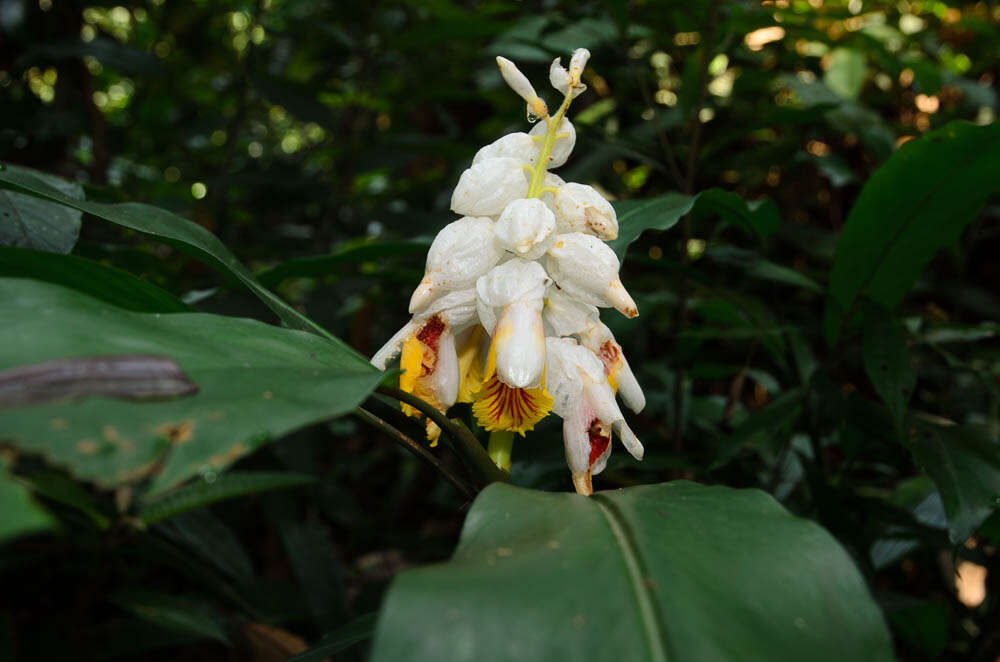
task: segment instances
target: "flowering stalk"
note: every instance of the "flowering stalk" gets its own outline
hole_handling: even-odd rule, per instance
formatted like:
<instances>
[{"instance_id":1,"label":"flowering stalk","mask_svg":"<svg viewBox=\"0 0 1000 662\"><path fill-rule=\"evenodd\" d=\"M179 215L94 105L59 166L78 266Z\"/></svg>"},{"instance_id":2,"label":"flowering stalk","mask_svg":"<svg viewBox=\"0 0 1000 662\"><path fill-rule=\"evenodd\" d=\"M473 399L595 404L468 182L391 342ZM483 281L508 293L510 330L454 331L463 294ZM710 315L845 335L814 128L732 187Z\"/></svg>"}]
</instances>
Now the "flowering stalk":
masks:
<instances>
[{"instance_id":1,"label":"flowering stalk","mask_svg":"<svg viewBox=\"0 0 1000 662\"><path fill-rule=\"evenodd\" d=\"M376 353L371 362L382 370L400 353L400 388L410 396L402 411L412 416L426 416L426 433L433 446L448 420L444 413L456 402L469 402L480 425L491 432L487 455L507 475L515 433L523 436L551 411L562 418L564 445L574 487L580 494L592 493L592 476L604 469L614 433L634 457L641 460L644 449L625 422L615 399L617 393L631 410L639 412L645 404L643 393L611 331L600 320L598 307L613 307L630 319L639 313L619 277L619 260L605 242L618 237L618 222L613 206L592 187L564 181L549 170L563 165L575 146L576 130L566 116L573 99L587 88L580 80L590 53L577 48L566 70L558 58L550 66L550 82L564 97L554 115L512 61L496 58L502 77L526 103L529 114L544 120L527 133L514 132L480 149L453 191L451 209L463 217L441 229L428 252L425 274L410 300L411 320ZM428 407L414 407L415 397L427 402Z\"/></svg>"}]
</instances>

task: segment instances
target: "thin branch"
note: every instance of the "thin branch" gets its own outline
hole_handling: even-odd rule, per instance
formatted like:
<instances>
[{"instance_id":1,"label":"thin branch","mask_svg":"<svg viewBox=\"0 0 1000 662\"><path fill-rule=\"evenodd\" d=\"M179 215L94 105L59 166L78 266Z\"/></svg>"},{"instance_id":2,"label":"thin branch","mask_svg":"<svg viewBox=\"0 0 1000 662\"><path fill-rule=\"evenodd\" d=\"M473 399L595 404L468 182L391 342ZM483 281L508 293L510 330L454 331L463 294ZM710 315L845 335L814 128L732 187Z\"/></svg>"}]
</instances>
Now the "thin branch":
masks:
<instances>
[{"instance_id":1,"label":"thin branch","mask_svg":"<svg viewBox=\"0 0 1000 662\"><path fill-rule=\"evenodd\" d=\"M460 421L456 419L450 419L424 400L397 388L383 385L377 388L376 392L398 400L415 408L432 420L456 442L456 447L475 467L480 473L486 484L493 482L511 482L510 474L500 469L494 464L481 444L467 427Z\"/></svg>"},{"instance_id":2,"label":"thin branch","mask_svg":"<svg viewBox=\"0 0 1000 662\"><path fill-rule=\"evenodd\" d=\"M359 406L353 412L358 418L391 437L410 452L429 463L460 491L471 499L476 497L477 490L467 484L444 463L420 444L382 419Z\"/></svg>"}]
</instances>

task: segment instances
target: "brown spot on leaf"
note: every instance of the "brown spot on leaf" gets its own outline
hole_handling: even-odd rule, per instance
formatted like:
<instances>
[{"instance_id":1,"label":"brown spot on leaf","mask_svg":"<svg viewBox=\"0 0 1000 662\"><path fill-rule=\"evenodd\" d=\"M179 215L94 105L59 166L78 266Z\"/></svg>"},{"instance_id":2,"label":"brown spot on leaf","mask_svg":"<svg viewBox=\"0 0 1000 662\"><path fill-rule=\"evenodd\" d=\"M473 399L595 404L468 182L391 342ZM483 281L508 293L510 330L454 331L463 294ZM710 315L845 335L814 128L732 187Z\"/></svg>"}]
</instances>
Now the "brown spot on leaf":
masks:
<instances>
[{"instance_id":1,"label":"brown spot on leaf","mask_svg":"<svg viewBox=\"0 0 1000 662\"><path fill-rule=\"evenodd\" d=\"M242 442L238 442L226 451L212 456L209 461L211 465L217 468L221 468L229 464L248 452L249 448Z\"/></svg>"},{"instance_id":2,"label":"brown spot on leaf","mask_svg":"<svg viewBox=\"0 0 1000 662\"><path fill-rule=\"evenodd\" d=\"M68 429L69 425L69 421L67 419L59 417L50 420L49 425L50 429L55 431L59 431Z\"/></svg>"},{"instance_id":3,"label":"brown spot on leaf","mask_svg":"<svg viewBox=\"0 0 1000 662\"><path fill-rule=\"evenodd\" d=\"M205 415L205 419L209 421L219 421L225 418L226 415L225 412L220 410L221 411L213 411L209 412Z\"/></svg>"},{"instance_id":4,"label":"brown spot on leaf","mask_svg":"<svg viewBox=\"0 0 1000 662\"><path fill-rule=\"evenodd\" d=\"M100 447L96 442L90 439L83 439L78 441L76 445L78 452L89 455L92 455L97 453Z\"/></svg>"},{"instance_id":5,"label":"brown spot on leaf","mask_svg":"<svg viewBox=\"0 0 1000 662\"><path fill-rule=\"evenodd\" d=\"M155 432L159 435L165 438L172 444L183 444L189 442L193 437L196 421L192 419L188 419L178 422L170 422L159 425L155 428Z\"/></svg>"}]
</instances>

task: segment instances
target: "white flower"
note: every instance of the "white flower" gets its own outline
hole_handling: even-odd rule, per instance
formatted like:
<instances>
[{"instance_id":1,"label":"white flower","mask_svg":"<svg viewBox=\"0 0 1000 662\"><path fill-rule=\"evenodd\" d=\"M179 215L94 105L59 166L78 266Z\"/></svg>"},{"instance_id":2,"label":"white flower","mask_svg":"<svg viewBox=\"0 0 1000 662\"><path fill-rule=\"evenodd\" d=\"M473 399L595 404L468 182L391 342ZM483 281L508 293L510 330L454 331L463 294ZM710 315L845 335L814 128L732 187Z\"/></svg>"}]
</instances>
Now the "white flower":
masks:
<instances>
[{"instance_id":1,"label":"white flower","mask_svg":"<svg viewBox=\"0 0 1000 662\"><path fill-rule=\"evenodd\" d=\"M526 197L529 182L521 162L510 157L487 158L464 171L452 195L451 208L455 213L471 216L494 216L499 214L508 203L515 199Z\"/></svg>"},{"instance_id":2,"label":"white flower","mask_svg":"<svg viewBox=\"0 0 1000 662\"><path fill-rule=\"evenodd\" d=\"M582 346L591 351L603 366L604 375L612 389L632 411L639 413L645 406L645 396L629 365L623 352L609 328L600 321L598 309L591 305L574 300L557 288L550 288L546 297L543 319L549 335L562 336L577 336Z\"/></svg>"},{"instance_id":3,"label":"white flower","mask_svg":"<svg viewBox=\"0 0 1000 662\"><path fill-rule=\"evenodd\" d=\"M495 241L494 222L486 217L476 217L466 216L445 226L436 236L428 252L424 277L411 296L409 307L411 314L421 311L437 298L449 292L473 287L477 279L499 262L503 253L502 247Z\"/></svg>"},{"instance_id":4,"label":"white flower","mask_svg":"<svg viewBox=\"0 0 1000 662\"><path fill-rule=\"evenodd\" d=\"M562 233L581 232L594 235L605 241L616 239L618 235L618 224L616 212L610 203L593 187L576 183L567 183L559 186L554 196L554 203L558 231Z\"/></svg>"},{"instance_id":5,"label":"white flower","mask_svg":"<svg viewBox=\"0 0 1000 662\"><path fill-rule=\"evenodd\" d=\"M503 248L526 260L535 260L543 256L554 241L556 229L556 217L541 199L515 199L505 207L495 226L495 235Z\"/></svg>"},{"instance_id":6,"label":"white flower","mask_svg":"<svg viewBox=\"0 0 1000 662\"><path fill-rule=\"evenodd\" d=\"M571 57L569 72L570 78L578 82L590 57L590 51L584 48L578 48L580 49L575 49Z\"/></svg>"},{"instance_id":7,"label":"white flower","mask_svg":"<svg viewBox=\"0 0 1000 662\"><path fill-rule=\"evenodd\" d=\"M530 82L524 74L509 60L498 56L496 60L502 77L511 89L525 100L529 111L539 117L547 115L547 109L545 103L538 96Z\"/></svg>"},{"instance_id":8,"label":"white flower","mask_svg":"<svg viewBox=\"0 0 1000 662\"><path fill-rule=\"evenodd\" d=\"M549 391L553 398L552 410L564 420L563 426L564 448L577 493L588 495L592 493L592 477L603 470L610 452L612 430L617 434L629 452L637 459L642 459L644 452L642 445L626 423L609 384L605 378L602 364L593 354L570 338L549 338L546 342L546 377Z\"/></svg>"},{"instance_id":9,"label":"white flower","mask_svg":"<svg viewBox=\"0 0 1000 662\"><path fill-rule=\"evenodd\" d=\"M475 165L485 160L493 158L510 157L524 163L534 165L537 159L539 149L536 141L525 132L516 132L508 134L481 148L476 154L472 162Z\"/></svg>"},{"instance_id":10,"label":"white flower","mask_svg":"<svg viewBox=\"0 0 1000 662\"><path fill-rule=\"evenodd\" d=\"M618 274L620 263L613 250L595 236L579 233L558 234L554 244L548 252L546 264L547 270L558 286L570 296L586 303L601 307L614 307L627 317L636 317L638 313L635 303L624 287Z\"/></svg>"},{"instance_id":11,"label":"white flower","mask_svg":"<svg viewBox=\"0 0 1000 662\"><path fill-rule=\"evenodd\" d=\"M557 58L550 64L549 78L551 85L565 96L572 92L573 99L588 88L579 81L590 53L585 49L577 49L572 56L569 70L562 66L561 58Z\"/></svg>"},{"instance_id":12,"label":"white flower","mask_svg":"<svg viewBox=\"0 0 1000 662\"><path fill-rule=\"evenodd\" d=\"M557 57L551 62L549 73L549 79L551 86L565 96L568 94L571 81L569 73L561 63L561 58Z\"/></svg>"},{"instance_id":13,"label":"white flower","mask_svg":"<svg viewBox=\"0 0 1000 662\"><path fill-rule=\"evenodd\" d=\"M564 164L571 154L576 142L576 130L572 123L564 117L556 130L556 138L549 159L547 168L557 168ZM539 122L530 130L529 135L543 137L548 129L548 122Z\"/></svg>"}]
</instances>

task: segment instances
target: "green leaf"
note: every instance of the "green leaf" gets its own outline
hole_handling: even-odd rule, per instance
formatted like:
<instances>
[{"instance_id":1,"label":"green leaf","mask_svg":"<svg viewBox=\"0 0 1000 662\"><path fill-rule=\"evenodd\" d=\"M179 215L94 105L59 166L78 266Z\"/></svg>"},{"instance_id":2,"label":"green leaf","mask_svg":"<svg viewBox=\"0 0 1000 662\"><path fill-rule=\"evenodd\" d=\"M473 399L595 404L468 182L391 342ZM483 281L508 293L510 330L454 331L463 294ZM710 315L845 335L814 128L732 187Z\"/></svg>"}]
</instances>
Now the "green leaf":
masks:
<instances>
[{"instance_id":1,"label":"green leaf","mask_svg":"<svg viewBox=\"0 0 1000 662\"><path fill-rule=\"evenodd\" d=\"M35 492L47 498L74 509L78 510L88 516L99 529L107 529L111 522L107 515L102 512L97 502L89 492L78 483L59 473L48 471L37 471L24 476L22 481Z\"/></svg>"},{"instance_id":2,"label":"green leaf","mask_svg":"<svg viewBox=\"0 0 1000 662\"><path fill-rule=\"evenodd\" d=\"M78 211L37 197L7 190L0 190L0 245L31 248L59 253L71 252L79 234L82 214ZM32 179L37 187L44 192L74 200L83 200L84 194L81 186L52 175L13 165L6 165L3 173Z\"/></svg>"},{"instance_id":3,"label":"green leaf","mask_svg":"<svg viewBox=\"0 0 1000 662\"><path fill-rule=\"evenodd\" d=\"M828 533L813 522L795 517L764 492L677 482L601 493L591 498L562 493L545 493L499 484L488 486L474 502L451 562L401 573L388 593L377 627L372 660L389 660L627 660L892 660L892 648L883 619L850 557Z\"/></svg>"},{"instance_id":4,"label":"green leaf","mask_svg":"<svg viewBox=\"0 0 1000 662\"><path fill-rule=\"evenodd\" d=\"M139 513L139 517L148 524L169 518L186 511L201 508L215 502L252 494L310 484L317 481L314 475L286 472L230 472L218 476L211 474L205 475L192 484L184 486L175 491L150 501Z\"/></svg>"},{"instance_id":5,"label":"green leaf","mask_svg":"<svg viewBox=\"0 0 1000 662\"><path fill-rule=\"evenodd\" d=\"M395 241L387 242L369 243L345 247L331 254L297 258L258 273L257 278L266 286L273 287L290 278L303 277L319 277L331 275L333 267L343 264L380 260L388 257L402 255L425 254L431 245L425 241Z\"/></svg>"},{"instance_id":6,"label":"green leaf","mask_svg":"<svg viewBox=\"0 0 1000 662\"><path fill-rule=\"evenodd\" d=\"M197 394L176 400L138 403L99 398L0 410L0 439L44 456L82 478L109 487L137 480L159 470L152 487L153 493L167 490L193 475L215 473L267 441L304 426L347 413L357 406L378 383L383 375L353 353L321 337L248 320L194 313L150 314L119 310L72 290L32 280L0 279L0 307L5 311L5 324L0 325L0 370L75 355L149 353L172 357L201 389Z\"/></svg>"},{"instance_id":7,"label":"green leaf","mask_svg":"<svg viewBox=\"0 0 1000 662\"><path fill-rule=\"evenodd\" d=\"M219 641L228 645L228 637L217 622L214 612L205 604L196 600L144 590L130 590L117 593L111 596L111 600L123 608L148 621L161 627Z\"/></svg>"},{"instance_id":8,"label":"green leaf","mask_svg":"<svg viewBox=\"0 0 1000 662\"><path fill-rule=\"evenodd\" d=\"M826 86L840 97L851 100L856 99L860 93L866 72L865 57L863 53L857 50L845 48L836 48L830 54L831 58L829 67L823 75L823 81Z\"/></svg>"},{"instance_id":9,"label":"green leaf","mask_svg":"<svg viewBox=\"0 0 1000 662\"><path fill-rule=\"evenodd\" d=\"M901 301L927 263L938 250L954 243L991 194L1000 190L1000 122L982 127L963 122L953 122L942 128L903 145L868 181L851 211L841 233L831 274L825 319L827 342L836 343L847 317L864 296L892 309Z\"/></svg>"},{"instance_id":10,"label":"green leaf","mask_svg":"<svg viewBox=\"0 0 1000 662\"><path fill-rule=\"evenodd\" d=\"M902 324L893 314L878 306L867 306L864 315L863 342L863 359L866 372L874 388L889 409L896 429L901 431L907 406L916 384L916 375L913 369L906 341L906 335Z\"/></svg>"},{"instance_id":11,"label":"green leaf","mask_svg":"<svg viewBox=\"0 0 1000 662\"><path fill-rule=\"evenodd\" d=\"M976 530L1000 505L1000 443L983 428L971 425L944 425L921 420L909 437L907 444L918 464L931 478L938 487L948 520L950 540L955 544L960 544L970 537Z\"/></svg>"},{"instance_id":12,"label":"green leaf","mask_svg":"<svg viewBox=\"0 0 1000 662\"><path fill-rule=\"evenodd\" d=\"M0 277L33 278L78 290L120 308L142 312L194 312L192 308L167 292L144 280L121 270L73 255L62 255L48 252L13 248L0 246Z\"/></svg>"},{"instance_id":13,"label":"green leaf","mask_svg":"<svg viewBox=\"0 0 1000 662\"><path fill-rule=\"evenodd\" d=\"M764 239L777 230L780 224L777 209L772 201L747 202L735 194L714 187L691 196L673 192L647 200L625 200L614 203L619 223L619 237L609 243L622 261L628 246L646 230L653 229L663 231L671 228L685 215L694 211L710 214L716 214L724 221L734 223L748 233Z\"/></svg>"},{"instance_id":14,"label":"green leaf","mask_svg":"<svg viewBox=\"0 0 1000 662\"><path fill-rule=\"evenodd\" d=\"M372 613L361 616L340 628L323 636L314 646L307 651L289 658L284 662L319 662L358 643L370 639L373 635L377 613Z\"/></svg>"},{"instance_id":15,"label":"green leaf","mask_svg":"<svg viewBox=\"0 0 1000 662\"><path fill-rule=\"evenodd\" d=\"M733 246L725 245L709 247L706 251L706 256L714 261L741 269L744 275L748 277L804 289L816 293L822 293L823 289L818 283L804 274L792 268L781 265L761 257L758 253Z\"/></svg>"},{"instance_id":16,"label":"green leaf","mask_svg":"<svg viewBox=\"0 0 1000 662\"><path fill-rule=\"evenodd\" d=\"M0 543L27 534L52 529L57 525L56 520L41 506L32 499L29 490L7 471L8 461L0 454L0 510L4 514L0 519Z\"/></svg>"},{"instance_id":17,"label":"green leaf","mask_svg":"<svg viewBox=\"0 0 1000 662\"><path fill-rule=\"evenodd\" d=\"M285 302L258 282L247 268L216 237L203 227L162 209L150 205L135 203L108 204L75 199L51 188L35 176L6 165L0 172L0 188L17 190L88 213L111 222L164 240L204 261L215 268L239 280L277 315L290 328L304 330L325 337L340 346L343 351L355 353L351 348Z\"/></svg>"}]
</instances>

